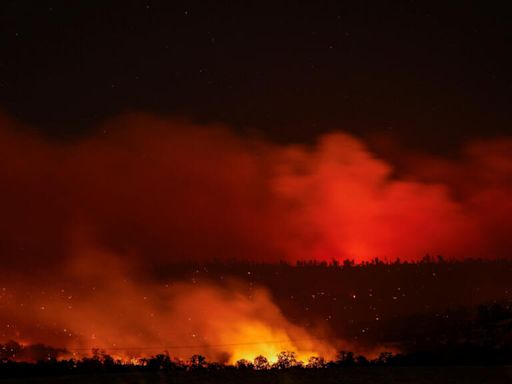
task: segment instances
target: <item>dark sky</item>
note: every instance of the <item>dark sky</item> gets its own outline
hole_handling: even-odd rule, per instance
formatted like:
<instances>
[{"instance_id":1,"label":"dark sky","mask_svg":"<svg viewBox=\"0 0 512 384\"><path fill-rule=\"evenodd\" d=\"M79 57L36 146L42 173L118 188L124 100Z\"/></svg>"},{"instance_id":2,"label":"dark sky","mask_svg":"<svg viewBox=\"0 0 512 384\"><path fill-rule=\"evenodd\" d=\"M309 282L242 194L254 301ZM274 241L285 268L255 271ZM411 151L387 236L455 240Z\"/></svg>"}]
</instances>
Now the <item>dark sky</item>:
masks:
<instances>
[{"instance_id":1,"label":"dark sky","mask_svg":"<svg viewBox=\"0 0 512 384\"><path fill-rule=\"evenodd\" d=\"M468 138L508 135L511 131L510 93L512 89L511 13L496 2L459 3L453 6L438 6L425 2L378 2L379 6L366 2L276 2L267 4L233 1L189 2L121 1L4 1L0 5L0 108L51 136L72 137L88 132L101 120L121 112L139 110L169 115L183 115L201 121L219 121L227 123L242 131L257 129L270 139L282 142L310 141L323 132L341 128L364 137L377 133L391 134L405 145L433 151L449 150Z\"/></svg>"}]
</instances>

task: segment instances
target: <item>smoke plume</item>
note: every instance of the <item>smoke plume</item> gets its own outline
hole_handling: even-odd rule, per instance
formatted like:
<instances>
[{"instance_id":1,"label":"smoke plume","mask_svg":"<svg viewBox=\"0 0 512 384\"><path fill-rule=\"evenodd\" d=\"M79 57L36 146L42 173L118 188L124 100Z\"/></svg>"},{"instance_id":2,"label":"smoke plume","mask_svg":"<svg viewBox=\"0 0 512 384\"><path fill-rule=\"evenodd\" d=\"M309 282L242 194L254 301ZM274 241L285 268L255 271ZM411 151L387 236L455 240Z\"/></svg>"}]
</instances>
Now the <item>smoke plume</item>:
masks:
<instances>
[{"instance_id":1,"label":"smoke plume","mask_svg":"<svg viewBox=\"0 0 512 384\"><path fill-rule=\"evenodd\" d=\"M262 262L349 259L359 262L376 258L416 260L428 253L454 259L508 257L512 242L508 232L512 224L512 138L466 143L455 160L404 151L399 172L390 163L371 152L362 140L339 131L322 136L312 145L278 145L265 140L239 135L222 125L199 125L183 120L158 118L146 115L127 115L102 124L93 135L66 141L44 138L4 116L0 120L0 252L2 264L0 318L5 325L0 337L27 343L42 343L78 353L97 346L124 356L158 353L165 349L181 357L200 352L217 361L233 361L262 354L271 358L282 349L296 350L300 357L318 353L330 358L340 343L322 341L326 330L301 328L288 322L263 286L248 291L236 282L213 283L171 282L164 284L152 274L180 262L236 259Z\"/></svg>"},{"instance_id":2,"label":"smoke plume","mask_svg":"<svg viewBox=\"0 0 512 384\"><path fill-rule=\"evenodd\" d=\"M244 259L263 261L346 258L362 261L376 257L415 260L427 254L442 254L448 258L507 256L510 242L506 234L510 224L511 203L508 196L511 189L512 141L508 139L469 143L462 149L463 157L457 161L422 156L408 157L408 172L398 177L390 164L372 154L361 140L340 132L320 137L314 145L278 145L237 135L222 125L201 126L184 121L160 119L144 115L130 115L105 123L91 136L68 142L45 139L25 130L12 128L15 124L3 117L0 130L0 211L0 249L5 267L47 268L69 258L77 238L89 237L106 249L125 256L127 262L165 263L179 260Z\"/></svg>"}]
</instances>

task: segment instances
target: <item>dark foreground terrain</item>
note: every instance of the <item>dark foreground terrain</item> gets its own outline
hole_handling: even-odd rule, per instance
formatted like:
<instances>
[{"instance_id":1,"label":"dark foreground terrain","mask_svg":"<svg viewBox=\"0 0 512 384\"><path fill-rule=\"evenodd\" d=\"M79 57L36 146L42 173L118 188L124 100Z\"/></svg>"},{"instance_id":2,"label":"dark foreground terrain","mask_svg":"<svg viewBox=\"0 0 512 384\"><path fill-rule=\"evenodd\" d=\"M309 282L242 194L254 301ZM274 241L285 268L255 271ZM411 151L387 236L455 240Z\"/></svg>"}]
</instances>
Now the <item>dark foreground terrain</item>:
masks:
<instances>
[{"instance_id":1,"label":"dark foreground terrain","mask_svg":"<svg viewBox=\"0 0 512 384\"><path fill-rule=\"evenodd\" d=\"M512 383L512 366L504 367L357 367L337 369L281 370L254 371L226 370L214 372L179 372L167 373L145 372L119 373L106 373L52 377L26 378L16 378L0 379L0 383L4 384L13 383L99 383L126 384L203 383L261 383L270 384L274 383L285 384L334 383L345 384L401 384L421 384L425 383L448 384L491 384Z\"/></svg>"}]
</instances>

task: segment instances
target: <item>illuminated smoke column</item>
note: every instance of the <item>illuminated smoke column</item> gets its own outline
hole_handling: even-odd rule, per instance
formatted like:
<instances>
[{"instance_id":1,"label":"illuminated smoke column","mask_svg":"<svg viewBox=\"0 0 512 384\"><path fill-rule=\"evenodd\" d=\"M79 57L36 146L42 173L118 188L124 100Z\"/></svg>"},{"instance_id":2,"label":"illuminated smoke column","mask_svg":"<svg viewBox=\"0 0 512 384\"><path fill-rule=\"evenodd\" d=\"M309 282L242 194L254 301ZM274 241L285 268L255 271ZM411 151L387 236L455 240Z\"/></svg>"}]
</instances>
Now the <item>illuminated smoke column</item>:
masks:
<instances>
[{"instance_id":1,"label":"illuminated smoke column","mask_svg":"<svg viewBox=\"0 0 512 384\"><path fill-rule=\"evenodd\" d=\"M237 283L212 284L174 283L167 287L158 282L152 271L164 271L176 262L236 259L264 262L287 260L350 258L357 262L378 258L417 260L427 253L458 259L469 257L508 257L512 244L511 236L512 140L505 139L467 143L457 161L416 154L403 155L403 173L397 174L389 163L373 155L361 140L340 132L321 136L314 145L281 145L237 135L222 125L203 126L184 121L163 119L142 115L129 115L100 125L95 135L67 142L42 138L2 116L0 121L0 253L2 262L0 320L8 325L0 336L78 350L104 346L123 355L144 355L144 348L155 345L154 354L167 346L172 354L202 353L221 362L263 354L272 355L283 349L295 349L300 355L323 354L328 357L337 346L316 339L325 331L294 326L283 316L262 287L246 293ZM174 351L169 347L194 347L189 351Z\"/></svg>"},{"instance_id":2,"label":"illuminated smoke column","mask_svg":"<svg viewBox=\"0 0 512 384\"><path fill-rule=\"evenodd\" d=\"M287 145L281 146L237 136L224 126L200 126L189 123L138 115L121 118L104 124L94 136L65 143L43 139L31 133L16 133L8 119L4 118L0 130L0 211L0 248L5 266L31 265L47 267L69 257L69 245L78 237L85 237L135 263L142 258L146 262L165 263L177 260L232 258L267 261L307 259L351 258L360 261L376 257L419 259L427 253L441 254L449 258L506 256L511 244L505 233L511 223L510 182L512 155L510 139L471 143L460 162L435 159L410 161L418 169L411 169L407 178L395 176L389 163L375 157L360 140L342 133L323 136L312 146Z\"/></svg>"}]
</instances>

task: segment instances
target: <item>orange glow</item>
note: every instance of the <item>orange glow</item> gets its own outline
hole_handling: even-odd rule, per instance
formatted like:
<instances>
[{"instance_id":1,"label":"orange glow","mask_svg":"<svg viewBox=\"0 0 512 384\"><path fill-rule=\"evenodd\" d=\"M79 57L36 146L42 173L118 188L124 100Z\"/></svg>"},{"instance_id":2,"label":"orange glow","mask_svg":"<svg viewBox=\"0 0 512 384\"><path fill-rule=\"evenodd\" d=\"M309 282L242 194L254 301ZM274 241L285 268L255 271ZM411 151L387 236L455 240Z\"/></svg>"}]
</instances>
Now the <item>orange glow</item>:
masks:
<instances>
[{"instance_id":1,"label":"orange glow","mask_svg":"<svg viewBox=\"0 0 512 384\"><path fill-rule=\"evenodd\" d=\"M146 356L168 350L171 355L187 357L196 352L225 363L262 354L272 360L282 349L295 351L302 360L312 354L330 358L341 343L322 340L323 330L301 328L287 321L264 288L254 286L250 292L233 282L162 282L157 272L173 268L173 262L240 259L262 262L309 260L353 259L357 262L378 258L418 260L428 253L454 259L468 257L509 257L512 209L511 196L512 141L508 139L470 143L462 153L462 160L444 160L412 155L407 173L398 175L389 163L376 157L361 140L342 132L321 136L315 145L279 145L238 135L221 125L200 126L186 121L163 119L145 115L128 115L103 124L96 135L70 142L58 142L43 138L18 127L6 117L0 117L0 213L0 249L2 261L0 319L7 324L0 337L66 347L73 353L98 348L124 356Z\"/></svg>"},{"instance_id":2,"label":"orange glow","mask_svg":"<svg viewBox=\"0 0 512 384\"><path fill-rule=\"evenodd\" d=\"M258 355L265 355L271 362L283 350L295 351L299 357L305 360L312 355L335 357L336 345L319 337L321 330L307 330L289 322L272 301L266 290L255 286L249 293L242 294L242 286L236 281L227 282L221 286L205 282L200 283L176 282L170 285L158 285L131 281L123 272L123 266L111 255L90 249L68 266L67 275L75 285L86 289L73 288L76 300L65 292L58 298L53 297L44 303L29 303L21 310L17 304L23 300L14 296L0 308L0 318L9 318L24 333L18 336L24 339L66 348L77 357L88 355L93 348L97 348L123 361L131 361L167 351L173 357L187 358L194 354L202 354L212 361L233 363L242 358L251 360ZM49 281L45 281L47 290L57 290ZM101 258L103 265L95 264Z\"/></svg>"}]
</instances>

